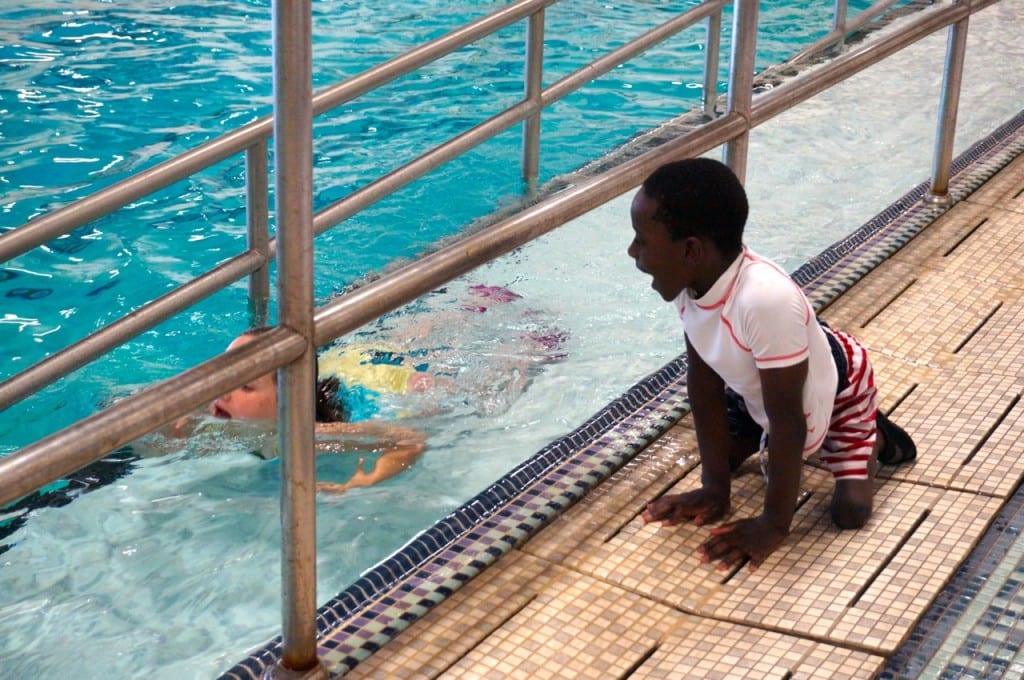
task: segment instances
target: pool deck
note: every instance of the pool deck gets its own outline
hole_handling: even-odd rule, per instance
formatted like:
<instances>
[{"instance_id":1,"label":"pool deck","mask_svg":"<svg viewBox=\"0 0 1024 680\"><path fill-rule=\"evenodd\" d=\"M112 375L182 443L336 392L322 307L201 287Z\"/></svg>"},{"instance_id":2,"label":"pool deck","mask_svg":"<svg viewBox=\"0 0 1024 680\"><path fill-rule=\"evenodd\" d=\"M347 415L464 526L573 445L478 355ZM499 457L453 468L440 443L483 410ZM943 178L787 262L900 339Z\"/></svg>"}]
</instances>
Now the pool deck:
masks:
<instances>
[{"instance_id":1,"label":"pool deck","mask_svg":"<svg viewBox=\"0 0 1024 680\"><path fill-rule=\"evenodd\" d=\"M365 608L331 622L332 631L320 639L320 656L333 677L364 678L868 678L879 676L963 563L1024 478L1024 264L1024 155L1020 155L938 217L920 206L911 211L928 217L910 231L883 229L865 239L876 253L870 262L843 257L802 284L829 324L857 335L872 352L883 409L914 436L920 453L913 464L883 468L876 481L875 512L866 528L840 532L828 519L833 480L815 459L807 461L799 505L788 541L756 571L740 568L725 572L700 562L697 548L707 537L707 527L647 525L638 517L647 500L700 485L699 463L684 391L658 390L631 416L634 430L603 435L621 443L622 465L609 464L589 445L514 497L501 512L490 514L390 588L369 598ZM743 469L732 485L734 518L760 512L765 484L756 463ZM669 382L678 387L685 377L681 372Z\"/></svg>"}]
</instances>

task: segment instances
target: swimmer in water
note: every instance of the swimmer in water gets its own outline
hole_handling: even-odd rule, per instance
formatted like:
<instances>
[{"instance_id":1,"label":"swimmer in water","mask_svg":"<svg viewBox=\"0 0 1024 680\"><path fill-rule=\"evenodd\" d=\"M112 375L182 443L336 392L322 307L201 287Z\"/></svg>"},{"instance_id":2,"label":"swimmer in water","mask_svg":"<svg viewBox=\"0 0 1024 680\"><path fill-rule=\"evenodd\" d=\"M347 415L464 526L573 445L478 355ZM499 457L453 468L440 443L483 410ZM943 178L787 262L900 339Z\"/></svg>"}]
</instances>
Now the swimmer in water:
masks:
<instances>
[{"instance_id":1,"label":"swimmer in water","mask_svg":"<svg viewBox=\"0 0 1024 680\"><path fill-rule=\"evenodd\" d=\"M425 434L412 428L380 421L348 422L344 404L337 399L338 378L331 377L318 381L316 401L316 438L318 451L382 451L381 455L369 472L364 469L365 458L360 457L354 476L344 483L319 482L316 489L326 492L339 493L352 488L371 486L394 476L412 466L418 459L425 447ZM277 418L278 396L276 372L272 372L247 383L213 401L209 407L209 413L216 418L228 420L235 419L258 421L271 421ZM244 332L229 345L228 350L247 344L271 327L257 327Z\"/></svg>"},{"instance_id":2,"label":"swimmer in water","mask_svg":"<svg viewBox=\"0 0 1024 680\"><path fill-rule=\"evenodd\" d=\"M477 415L494 415L505 410L525 388L533 365L561 360L565 355L559 351L568 335L549 325L541 310L511 311L509 316L487 317L491 323L481 326L483 312L520 299L520 295L500 286L470 286L458 310L419 313L411 324L406 318L398 328L380 328L358 335L358 340L327 348L318 358L318 380L316 398L316 447L322 451L383 451L370 472L364 471L364 459L360 459L354 477L343 484L318 483L319 491L338 492L383 481L414 465L425 447L425 435L418 430L389 422L388 418L433 414L453 410L471 409ZM277 419L277 373L268 373L211 402L208 413L217 419L272 422ZM258 327L244 332L230 344L228 350L245 344L272 327ZM493 331L507 327L515 333L513 337L495 339Z\"/></svg>"}]
</instances>

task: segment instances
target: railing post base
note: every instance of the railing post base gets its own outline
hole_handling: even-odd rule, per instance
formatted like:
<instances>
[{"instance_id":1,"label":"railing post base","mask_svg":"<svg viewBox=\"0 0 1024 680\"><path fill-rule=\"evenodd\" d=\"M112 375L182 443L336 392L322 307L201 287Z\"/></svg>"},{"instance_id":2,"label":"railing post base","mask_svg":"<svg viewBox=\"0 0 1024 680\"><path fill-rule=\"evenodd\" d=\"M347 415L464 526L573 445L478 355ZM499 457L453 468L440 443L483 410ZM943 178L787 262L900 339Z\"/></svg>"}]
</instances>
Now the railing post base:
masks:
<instances>
[{"instance_id":1,"label":"railing post base","mask_svg":"<svg viewBox=\"0 0 1024 680\"><path fill-rule=\"evenodd\" d=\"M921 199L924 204L930 207L939 208L946 208L953 204L952 198L948 191L943 193L935 193L930 190Z\"/></svg>"},{"instance_id":2,"label":"railing post base","mask_svg":"<svg viewBox=\"0 0 1024 680\"><path fill-rule=\"evenodd\" d=\"M279 665L268 667L261 676L261 680L327 680L328 674L323 665L319 663L314 668L303 671L299 671L285 668Z\"/></svg>"}]
</instances>

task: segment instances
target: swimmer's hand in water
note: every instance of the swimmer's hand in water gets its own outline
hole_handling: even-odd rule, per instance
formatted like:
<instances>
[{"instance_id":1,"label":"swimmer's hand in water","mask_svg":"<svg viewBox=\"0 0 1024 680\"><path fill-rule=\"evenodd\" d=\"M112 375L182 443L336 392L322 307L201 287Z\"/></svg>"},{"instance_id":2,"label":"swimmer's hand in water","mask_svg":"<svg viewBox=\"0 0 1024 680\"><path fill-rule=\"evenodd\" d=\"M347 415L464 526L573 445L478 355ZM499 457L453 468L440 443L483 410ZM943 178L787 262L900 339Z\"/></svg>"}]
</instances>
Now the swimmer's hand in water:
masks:
<instances>
[{"instance_id":1,"label":"swimmer's hand in water","mask_svg":"<svg viewBox=\"0 0 1024 680\"><path fill-rule=\"evenodd\" d=\"M364 469L365 461L365 457L360 457L357 463L355 473L347 482L343 483L318 482L316 487L318 491L329 493L342 493L352 488L371 486L376 483L372 474L367 474Z\"/></svg>"},{"instance_id":2,"label":"swimmer's hand in water","mask_svg":"<svg viewBox=\"0 0 1024 680\"><path fill-rule=\"evenodd\" d=\"M365 457L360 457L357 463L355 473L346 483L337 483L321 482L317 483L317 491L329 493L342 493L353 488L371 486L390 478L410 467L417 461L425 446L422 436L410 439L400 440L394 443L393 448L383 453L368 474L365 470Z\"/></svg>"}]
</instances>

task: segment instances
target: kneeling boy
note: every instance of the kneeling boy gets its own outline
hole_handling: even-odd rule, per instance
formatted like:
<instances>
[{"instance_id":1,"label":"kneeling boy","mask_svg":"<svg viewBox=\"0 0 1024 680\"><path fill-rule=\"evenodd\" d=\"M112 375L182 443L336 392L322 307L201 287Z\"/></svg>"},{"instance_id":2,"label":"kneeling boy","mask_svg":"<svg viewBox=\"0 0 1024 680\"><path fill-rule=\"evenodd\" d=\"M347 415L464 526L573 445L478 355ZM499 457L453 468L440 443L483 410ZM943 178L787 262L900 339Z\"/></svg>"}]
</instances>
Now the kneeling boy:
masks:
<instances>
[{"instance_id":1,"label":"kneeling boy","mask_svg":"<svg viewBox=\"0 0 1024 680\"><path fill-rule=\"evenodd\" d=\"M723 569L748 556L753 569L785 541L795 511L804 456L819 451L837 480L831 511L835 523L843 529L863 527L872 512L872 477L878 462L894 464L914 459L917 451L910 437L878 411L872 368L864 349L853 337L821 324L802 291L781 268L749 249L741 240L749 209L744 188L728 167L714 160L697 157L664 165L647 178L630 207L635 236L627 251L640 270L652 277L652 288L678 308L684 327L688 360L688 388L702 464L702 488L686 493L663 497L649 503L643 517L645 521L663 521L667 526L691 518L697 526L718 520L728 512L731 473L748 457L759 450L768 484L763 514L713 528L711 538L701 546L704 562L720 560Z\"/></svg>"}]
</instances>

